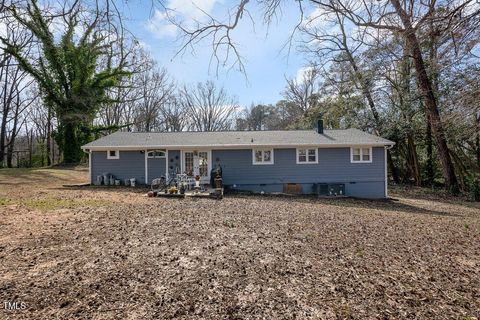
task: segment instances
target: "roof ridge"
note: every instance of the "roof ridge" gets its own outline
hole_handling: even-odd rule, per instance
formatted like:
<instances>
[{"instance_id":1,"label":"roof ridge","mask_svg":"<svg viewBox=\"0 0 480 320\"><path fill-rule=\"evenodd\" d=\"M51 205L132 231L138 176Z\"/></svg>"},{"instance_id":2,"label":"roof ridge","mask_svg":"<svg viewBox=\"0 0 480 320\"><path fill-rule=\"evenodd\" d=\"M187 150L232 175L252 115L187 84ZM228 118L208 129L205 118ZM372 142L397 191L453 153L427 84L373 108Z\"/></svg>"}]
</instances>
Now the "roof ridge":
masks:
<instances>
[{"instance_id":1,"label":"roof ridge","mask_svg":"<svg viewBox=\"0 0 480 320\"><path fill-rule=\"evenodd\" d=\"M160 133L164 134L193 133L222 133L237 132L241 133L243 132L247 133L270 132L316 132L316 129L312 128L313 129L286 129L252 130L230 130L208 131L116 131L113 133L145 134ZM360 131L365 132L361 130L356 128L348 128L346 129L326 129L323 131L346 131L354 129Z\"/></svg>"}]
</instances>

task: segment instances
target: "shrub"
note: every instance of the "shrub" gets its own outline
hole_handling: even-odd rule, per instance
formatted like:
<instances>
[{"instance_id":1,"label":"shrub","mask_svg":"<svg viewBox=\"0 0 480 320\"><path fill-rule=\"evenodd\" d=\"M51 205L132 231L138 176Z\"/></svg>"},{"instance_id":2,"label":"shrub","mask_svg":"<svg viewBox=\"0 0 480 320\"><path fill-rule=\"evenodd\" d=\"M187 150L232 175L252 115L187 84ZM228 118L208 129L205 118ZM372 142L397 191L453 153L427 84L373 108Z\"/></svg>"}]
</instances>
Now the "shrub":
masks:
<instances>
[{"instance_id":1,"label":"shrub","mask_svg":"<svg viewBox=\"0 0 480 320\"><path fill-rule=\"evenodd\" d=\"M479 175L473 175L469 177L467 181L470 194L470 197L472 201L480 201L480 180L478 176Z\"/></svg>"}]
</instances>

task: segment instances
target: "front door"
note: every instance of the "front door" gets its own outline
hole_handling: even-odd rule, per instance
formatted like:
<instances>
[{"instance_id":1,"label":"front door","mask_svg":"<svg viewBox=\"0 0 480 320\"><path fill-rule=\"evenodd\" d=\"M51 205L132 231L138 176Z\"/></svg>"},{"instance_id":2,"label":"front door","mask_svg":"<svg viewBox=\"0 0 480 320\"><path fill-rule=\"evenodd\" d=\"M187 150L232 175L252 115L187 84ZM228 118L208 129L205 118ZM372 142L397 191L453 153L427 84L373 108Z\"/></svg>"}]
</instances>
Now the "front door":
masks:
<instances>
[{"instance_id":1,"label":"front door","mask_svg":"<svg viewBox=\"0 0 480 320\"><path fill-rule=\"evenodd\" d=\"M200 180L202 184L208 184L210 179L210 175L211 151L198 151L183 151L183 172L190 176L194 177L198 175L200 176Z\"/></svg>"}]
</instances>

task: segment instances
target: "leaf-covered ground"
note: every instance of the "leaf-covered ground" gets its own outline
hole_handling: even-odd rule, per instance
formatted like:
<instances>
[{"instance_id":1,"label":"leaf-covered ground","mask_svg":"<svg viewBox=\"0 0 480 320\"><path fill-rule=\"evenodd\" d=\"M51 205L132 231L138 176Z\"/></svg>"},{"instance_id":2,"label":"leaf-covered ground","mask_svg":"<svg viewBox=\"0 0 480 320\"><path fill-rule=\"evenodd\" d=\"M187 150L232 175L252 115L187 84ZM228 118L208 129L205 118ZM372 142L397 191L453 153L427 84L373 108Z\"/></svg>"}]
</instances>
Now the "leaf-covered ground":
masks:
<instances>
[{"instance_id":1,"label":"leaf-covered ground","mask_svg":"<svg viewBox=\"0 0 480 320\"><path fill-rule=\"evenodd\" d=\"M306 319L480 319L480 208L478 204L436 195L419 189L392 191L393 201L365 201L349 199L322 200L318 199L257 196L228 196L220 201L204 199L153 199L144 197L142 190L86 187L64 188L61 184L85 181L86 171L50 169L46 170L0 171L0 319ZM4 302L24 302L24 310L3 310Z\"/></svg>"}]
</instances>

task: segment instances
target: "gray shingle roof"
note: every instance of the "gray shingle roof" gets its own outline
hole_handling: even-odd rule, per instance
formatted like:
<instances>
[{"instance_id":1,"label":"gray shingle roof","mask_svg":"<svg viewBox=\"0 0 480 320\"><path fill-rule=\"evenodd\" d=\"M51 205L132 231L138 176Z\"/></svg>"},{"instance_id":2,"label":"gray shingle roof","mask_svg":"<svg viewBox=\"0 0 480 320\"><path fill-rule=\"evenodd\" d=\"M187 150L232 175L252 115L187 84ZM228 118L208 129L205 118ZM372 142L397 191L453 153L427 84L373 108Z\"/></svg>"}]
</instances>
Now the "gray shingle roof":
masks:
<instances>
[{"instance_id":1,"label":"gray shingle roof","mask_svg":"<svg viewBox=\"0 0 480 320\"><path fill-rule=\"evenodd\" d=\"M299 146L322 146L327 147L361 145L382 146L395 144L391 141L356 129L336 130L325 130L324 134L320 134L313 130L295 130L249 131L192 132L117 132L101 138L87 144L82 147L84 149L96 149L117 148L121 149L168 148L208 147L217 148L236 148L256 146L290 147Z\"/></svg>"}]
</instances>

